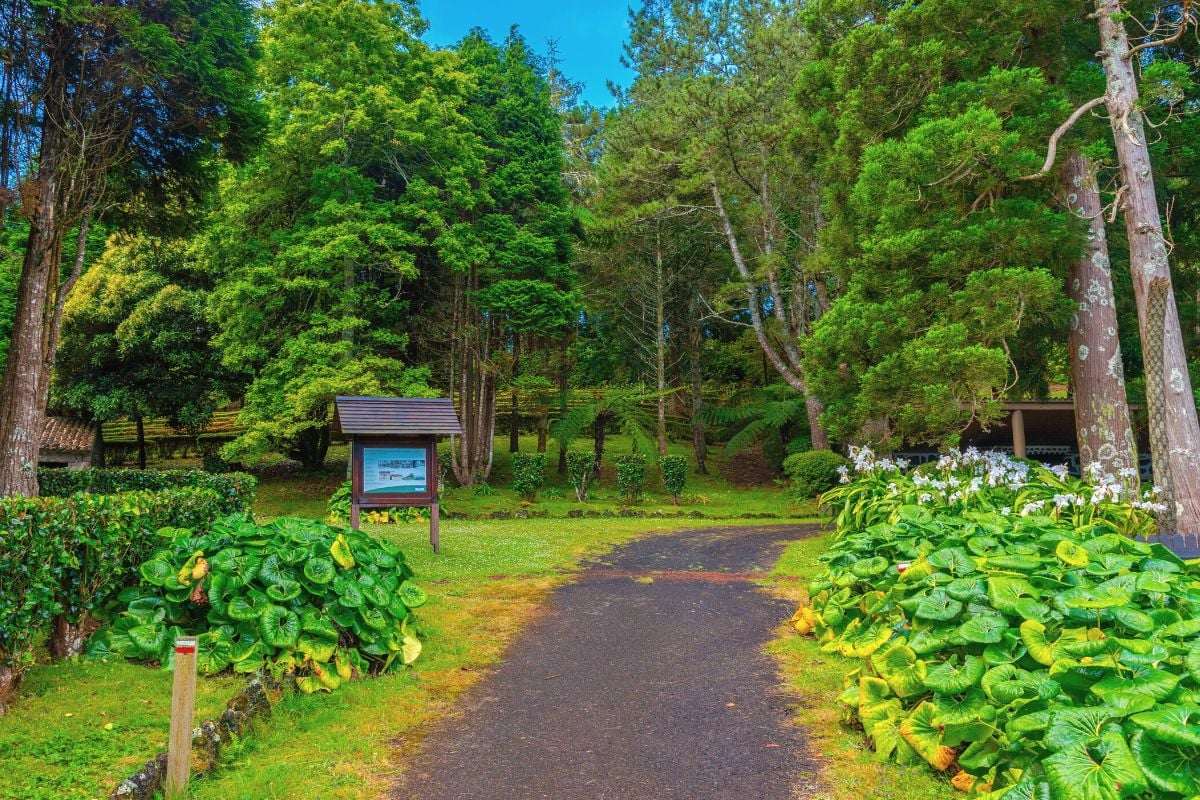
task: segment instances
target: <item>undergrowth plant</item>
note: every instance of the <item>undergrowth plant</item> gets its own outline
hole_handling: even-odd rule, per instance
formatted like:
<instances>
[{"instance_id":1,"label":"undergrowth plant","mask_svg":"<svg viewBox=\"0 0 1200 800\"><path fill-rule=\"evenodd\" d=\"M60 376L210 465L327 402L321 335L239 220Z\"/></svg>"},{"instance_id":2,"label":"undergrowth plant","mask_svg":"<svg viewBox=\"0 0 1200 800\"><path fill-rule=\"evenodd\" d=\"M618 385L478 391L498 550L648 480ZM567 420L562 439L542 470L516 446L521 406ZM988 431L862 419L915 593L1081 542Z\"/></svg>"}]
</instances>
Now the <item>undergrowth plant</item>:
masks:
<instances>
[{"instance_id":1,"label":"undergrowth plant","mask_svg":"<svg viewBox=\"0 0 1200 800\"><path fill-rule=\"evenodd\" d=\"M567 453L567 464L569 481L576 494L577 500L582 503L587 501L589 487L595 472L595 457L593 453L585 453L572 451Z\"/></svg>"},{"instance_id":2,"label":"undergrowth plant","mask_svg":"<svg viewBox=\"0 0 1200 800\"><path fill-rule=\"evenodd\" d=\"M333 691L344 681L415 661L421 650L411 610L425 603L426 593L411 581L412 572L397 547L364 534L307 520L283 519L262 526L244 518L228 518L202 531L163 529L163 546L140 567L141 583L120 593L124 608L89 646L90 657L119 657L173 664L174 640L185 633L198 635L198 670L203 673L271 671L275 676L293 673L302 692Z\"/></svg>"},{"instance_id":3,"label":"undergrowth plant","mask_svg":"<svg viewBox=\"0 0 1200 800\"><path fill-rule=\"evenodd\" d=\"M992 800L1094 800L1100 798L1193 798L1200 791L1200 572L1160 545L1128 536L1151 529L1156 503L1107 481L1093 487L1049 469L997 455L967 452L913 472L861 451L855 454L861 475L823 498L838 508L839 538L824 557L829 569L810 586L811 603L799 609L793 621L800 632L816 636L823 650L860 660L840 698L850 718L862 726L880 759L927 764L950 775L955 787Z\"/></svg>"},{"instance_id":4,"label":"undergrowth plant","mask_svg":"<svg viewBox=\"0 0 1200 800\"><path fill-rule=\"evenodd\" d=\"M522 499L531 502L535 501L537 492L542 486L545 480L546 458L545 453L513 453L511 459L511 466L513 474L513 489Z\"/></svg>"},{"instance_id":5,"label":"undergrowth plant","mask_svg":"<svg viewBox=\"0 0 1200 800\"><path fill-rule=\"evenodd\" d=\"M640 498L644 488L646 476L646 457L638 452L621 456L616 460L617 482L619 492L627 503L636 504Z\"/></svg>"},{"instance_id":6,"label":"undergrowth plant","mask_svg":"<svg viewBox=\"0 0 1200 800\"><path fill-rule=\"evenodd\" d=\"M663 483L664 487L671 496L674 505L680 505L680 497L686 485L687 475L687 460L684 456L672 455L666 455L659 458Z\"/></svg>"}]
</instances>

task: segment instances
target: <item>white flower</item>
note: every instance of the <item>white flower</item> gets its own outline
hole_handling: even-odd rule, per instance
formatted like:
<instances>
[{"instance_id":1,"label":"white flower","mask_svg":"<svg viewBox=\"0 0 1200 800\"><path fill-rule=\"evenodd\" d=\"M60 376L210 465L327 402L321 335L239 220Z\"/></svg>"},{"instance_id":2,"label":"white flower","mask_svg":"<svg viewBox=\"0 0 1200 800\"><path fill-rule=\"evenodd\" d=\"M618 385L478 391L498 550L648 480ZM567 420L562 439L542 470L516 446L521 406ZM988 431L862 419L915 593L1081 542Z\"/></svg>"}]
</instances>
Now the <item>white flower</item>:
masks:
<instances>
[{"instance_id":1,"label":"white flower","mask_svg":"<svg viewBox=\"0 0 1200 800\"><path fill-rule=\"evenodd\" d=\"M1006 506L1000 509L1001 515L1008 516L1011 514L1012 510L1011 508Z\"/></svg>"},{"instance_id":2,"label":"white flower","mask_svg":"<svg viewBox=\"0 0 1200 800\"><path fill-rule=\"evenodd\" d=\"M918 504L925 504L931 502L933 499L933 495L929 493L921 493L918 498Z\"/></svg>"}]
</instances>

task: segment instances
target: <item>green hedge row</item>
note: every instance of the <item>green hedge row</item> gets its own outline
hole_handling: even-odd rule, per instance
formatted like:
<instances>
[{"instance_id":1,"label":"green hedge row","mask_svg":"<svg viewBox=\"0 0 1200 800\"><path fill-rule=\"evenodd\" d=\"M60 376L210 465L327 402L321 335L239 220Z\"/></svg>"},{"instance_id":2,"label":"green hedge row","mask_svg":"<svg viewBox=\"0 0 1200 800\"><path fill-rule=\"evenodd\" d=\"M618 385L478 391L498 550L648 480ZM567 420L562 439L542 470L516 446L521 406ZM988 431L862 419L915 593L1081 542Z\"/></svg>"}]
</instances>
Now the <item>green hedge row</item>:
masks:
<instances>
[{"instance_id":1,"label":"green hedge row","mask_svg":"<svg viewBox=\"0 0 1200 800\"><path fill-rule=\"evenodd\" d=\"M248 511L254 500L257 483L256 477L242 473L216 474L198 470L81 469L80 470L40 470L38 476L42 496L64 497L80 492L107 495L136 491L159 491L183 488L209 489L224 498L228 504L224 514Z\"/></svg>"},{"instance_id":2,"label":"green hedge row","mask_svg":"<svg viewBox=\"0 0 1200 800\"><path fill-rule=\"evenodd\" d=\"M253 478L226 483L215 482L223 491L197 486L180 486L163 490L102 494L79 492L68 497L0 498L0 685L0 705L33 657L34 641L55 621L55 629L76 628L113 601L122 589L138 582L137 567L162 544L156 532L163 528L199 528L219 518L247 510L253 491ZM93 485L62 480L54 489ZM99 471L90 471L95 479L116 482Z\"/></svg>"}]
</instances>

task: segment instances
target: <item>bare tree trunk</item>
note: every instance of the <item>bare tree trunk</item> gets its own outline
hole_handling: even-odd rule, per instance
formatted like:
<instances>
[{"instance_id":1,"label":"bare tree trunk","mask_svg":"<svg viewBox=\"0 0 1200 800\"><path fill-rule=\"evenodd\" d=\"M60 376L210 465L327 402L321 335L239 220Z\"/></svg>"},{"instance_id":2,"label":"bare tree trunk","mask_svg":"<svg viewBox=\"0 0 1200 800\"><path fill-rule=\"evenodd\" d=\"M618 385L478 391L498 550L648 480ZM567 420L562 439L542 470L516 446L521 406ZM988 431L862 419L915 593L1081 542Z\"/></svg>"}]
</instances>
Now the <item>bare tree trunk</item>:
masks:
<instances>
[{"instance_id":1,"label":"bare tree trunk","mask_svg":"<svg viewBox=\"0 0 1200 800\"><path fill-rule=\"evenodd\" d=\"M660 235L656 230L655 271L655 360L656 382L658 394L656 403L658 455L662 456L667 454L666 403L667 378L666 373L666 330L665 307L667 290Z\"/></svg>"},{"instance_id":2,"label":"bare tree trunk","mask_svg":"<svg viewBox=\"0 0 1200 800\"><path fill-rule=\"evenodd\" d=\"M41 388L53 305L51 301L57 291L61 258L62 222L60 218L60 185L57 129L52 124L43 131L39 172L36 182L35 200L19 285L9 351L0 394L0 496L36 496L38 492L36 469L40 436L44 417Z\"/></svg>"},{"instance_id":3,"label":"bare tree trunk","mask_svg":"<svg viewBox=\"0 0 1200 800\"><path fill-rule=\"evenodd\" d=\"M605 440L608 418L608 413L601 413L596 418L593 429L594 449L595 464L594 465L594 474L598 479L600 476L603 457L605 446Z\"/></svg>"},{"instance_id":4,"label":"bare tree trunk","mask_svg":"<svg viewBox=\"0 0 1200 800\"><path fill-rule=\"evenodd\" d=\"M715 178L710 184L711 191L721 228L727 242L730 253L744 286L753 330L765 357L789 386L801 393L805 393L805 385L800 373L800 364L785 361L792 348L786 348L782 354L772 342L767 331L759 298L759 281L754 275L744 257L731 220L727 212ZM776 303L780 298L772 298Z\"/></svg>"},{"instance_id":5,"label":"bare tree trunk","mask_svg":"<svg viewBox=\"0 0 1200 800\"><path fill-rule=\"evenodd\" d=\"M89 636L99 627L99 623L90 617L87 613L83 613L78 623L72 623L63 615L58 615L53 619L51 635L48 643L51 656L57 659L68 658L82 654Z\"/></svg>"},{"instance_id":6,"label":"bare tree trunk","mask_svg":"<svg viewBox=\"0 0 1200 800\"><path fill-rule=\"evenodd\" d=\"M1119 0L1095 0L1107 86L1105 102L1110 117L1122 180L1122 193L1130 252L1130 263L1142 337L1155 483L1161 487L1168 512L1159 515L1159 529L1164 533L1200 534L1200 430L1171 278L1167 244L1163 233L1139 96L1133 54L1123 20L1123 11Z\"/></svg>"},{"instance_id":7,"label":"bare tree trunk","mask_svg":"<svg viewBox=\"0 0 1200 800\"><path fill-rule=\"evenodd\" d=\"M90 466L98 468L104 468L106 460L105 443L103 432L103 423L99 420L95 420L95 431L90 461Z\"/></svg>"},{"instance_id":8,"label":"bare tree trunk","mask_svg":"<svg viewBox=\"0 0 1200 800\"><path fill-rule=\"evenodd\" d=\"M810 430L810 437L813 450L831 450L831 444L828 434L820 418L826 408L821 400L805 386L806 407ZM816 297L816 304L814 316L814 322L818 320L828 312L831 306L828 289L824 277L818 276L813 279Z\"/></svg>"},{"instance_id":9,"label":"bare tree trunk","mask_svg":"<svg viewBox=\"0 0 1200 800\"><path fill-rule=\"evenodd\" d=\"M138 457L139 469L144 470L147 468L147 460L146 443L143 416L139 414L136 418L137 437Z\"/></svg>"},{"instance_id":10,"label":"bare tree trunk","mask_svg":"<svg viewBox=\"0 0 1200 800\"><path fill-rule=\"evenodd\" d=\"M520 340L520 333L513 332L513 358L512 377L514 381L511 391L511 402L509 444L510 453L520 452L520 424L519 391L515 384L515 380L519 374Z\"/></svg>"},{"instance_id":11,"label":"bare tree trunk","mask_svg":"<svg viewBox=\"0 0 1200 800\"><path fill-rule=\"evenodd\" d=\"M1065 205L1071 212L1089 223L1089 231L1084 249L1068 276L1068 293L1076 309L1069 336L1070 358L1077 432L1082 471L1085 476L1121 476L1131 486L1137 486L1137 453L1127 400L1103 210L1095 174L1089 161L1077 151L1067 157L1062 172Z\"/></svg>"},{"instance_id":12,"label":"bare tree trunk","mask_svg":"<svg viewBox=\"0 0 1200 800\"><path fill-rule=\"evenodd\" d=\"M57 290L53 312L47 336L47 347L44 359L40 387L40 396L39 400L42 413L46 413L49 397L49 392L60 336L65 304L71 292L81 275L86 257L86 245L90 219L90 214L84 214L79 225L76 240L76 249L70 274L67 279Z\"/></svg>"},{"instance_id":13,"label":"bare tree trunk","mask_svg":"<svg viewBox=\"0 0 1200 800\"><path fill-rule=\"evenodd\" d=\"M824 405L816 395L806 391L805 395L807 416L809 424L812 449L817 450L831 450L831 444L820 418L824 411Z\"/></svg>"},{"instance_id":14,"label":"bare tree trunk","mask_svg":"<svg viewBox=\"0 0 1200 800\"><path fill-rule=\"evenodd\" d=\"M701 360L701 353L703 332L698 321L700 316L699 295L694 295L691 305L690 322L688 333L689 377L691 393L691 421L693 449L697 467L697 474L708 475L706 463L707 451L706 430L700 418L703 408L703 376Z\"/></svg>"}]
</instances>

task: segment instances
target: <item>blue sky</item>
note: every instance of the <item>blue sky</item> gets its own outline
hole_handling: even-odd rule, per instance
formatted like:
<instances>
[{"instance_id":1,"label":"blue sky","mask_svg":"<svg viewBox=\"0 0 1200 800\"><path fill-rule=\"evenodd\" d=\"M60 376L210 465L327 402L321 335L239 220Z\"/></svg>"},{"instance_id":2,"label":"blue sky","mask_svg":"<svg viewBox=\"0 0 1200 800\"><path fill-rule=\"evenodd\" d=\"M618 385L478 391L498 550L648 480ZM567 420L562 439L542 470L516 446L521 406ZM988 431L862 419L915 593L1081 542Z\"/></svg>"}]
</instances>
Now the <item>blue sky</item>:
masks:
<instances>
[{"instance_id":1,"label":"blue sky","mask_svg":"<svg viewBox=\"0 0 1200 800\"><path fill-rule=\"evenodd\" d=\"M436 45L452 44L475 26L487 29L495 40L502 40L512 24L517 24L532 47L540 54L545 54L547 39L557 39L563 69L572 80L586 83L584 98L595 105L613 105L605 81L612 80L622 85L629 85L632 76L619 62L627 32L627 2L610 0L473 0L420 0L421 13L431 24L426 39Z\"/></svg>"}]
</instances>

